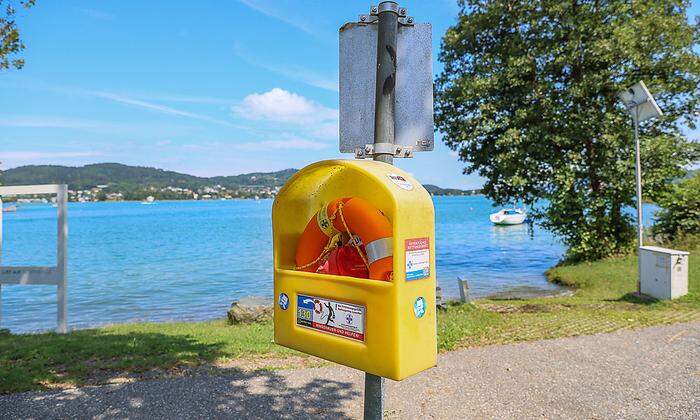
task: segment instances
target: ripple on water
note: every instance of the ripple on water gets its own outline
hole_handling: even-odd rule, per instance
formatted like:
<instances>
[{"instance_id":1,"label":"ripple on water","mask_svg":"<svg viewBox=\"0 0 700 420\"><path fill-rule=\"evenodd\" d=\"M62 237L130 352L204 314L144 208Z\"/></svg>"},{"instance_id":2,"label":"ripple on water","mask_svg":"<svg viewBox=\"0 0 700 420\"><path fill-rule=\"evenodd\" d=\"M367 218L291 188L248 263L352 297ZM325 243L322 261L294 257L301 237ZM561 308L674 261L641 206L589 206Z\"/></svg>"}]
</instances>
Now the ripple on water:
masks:
<instances>
[{"instance_id":1,"label":"ripple on water","mask_svg":"<svg viewBox=\"0 0 700 420\"><path fill-rule=\"evenodd\" d=\"M160 202L149 207L137 203L69 203L69 323L74 328L100 324L145 320L155 321L208 319L223 317L233 299L248 295L272 295L272 250L270 221L271 201L234 200L198 202ZM485 197L436 197L437 275L445 297L459 296L455 279L460 276L469 279L472 296L478 297L500 292L516 287L527 287L531 290L551 290L557 287L547 282L542 273L561 258L563 247L552 235L541 229L529 230L527 226L497 227L491 225L487 217L494 209ZM3 263L9 265L47 265L55 261L55 209L49 206L21 206L18 212L4 214ZM3 309L2 326L16 332L52 329L55 325L55 288L48 286L2 286Z\"/></svg>"}]
</instances>

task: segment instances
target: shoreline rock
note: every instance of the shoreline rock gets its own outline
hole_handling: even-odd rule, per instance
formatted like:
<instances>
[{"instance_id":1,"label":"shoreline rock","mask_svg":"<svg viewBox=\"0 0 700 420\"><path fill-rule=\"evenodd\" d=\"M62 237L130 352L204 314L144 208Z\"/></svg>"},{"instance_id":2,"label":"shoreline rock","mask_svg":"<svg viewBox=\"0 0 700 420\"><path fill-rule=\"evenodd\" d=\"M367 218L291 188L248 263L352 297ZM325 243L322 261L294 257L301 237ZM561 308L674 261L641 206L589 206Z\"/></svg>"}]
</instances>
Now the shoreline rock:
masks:
<instances>
[{"instance_id":1,"label":"shoreline rock","mask_svg":"<svg viewBox=\"0 0 700 420\"><path fill-rule=\"evenodd\" d=\"M273 313L273 305L271 299L257 296L248 296L233 301L230 308L227 312L228 323L232 325L262 322L272 319Z\"/></svg>"}]
</instances>

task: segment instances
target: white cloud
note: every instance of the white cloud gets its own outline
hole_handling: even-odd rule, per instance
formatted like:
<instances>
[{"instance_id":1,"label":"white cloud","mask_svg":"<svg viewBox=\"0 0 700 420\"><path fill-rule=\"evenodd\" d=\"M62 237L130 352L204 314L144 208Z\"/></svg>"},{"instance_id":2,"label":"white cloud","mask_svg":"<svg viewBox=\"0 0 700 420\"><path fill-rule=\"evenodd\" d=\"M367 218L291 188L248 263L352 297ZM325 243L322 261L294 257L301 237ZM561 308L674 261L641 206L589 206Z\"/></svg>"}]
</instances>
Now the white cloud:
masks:
<instances>
[{"instance_id":1,"label":"white cloud","mask_svg":"<svg viewBox=\"0 0 700 420\"><path fill-rule=\"evenodd\" d=\"M316 137L330 139L337 139L339 135L339 122L337 119L336 121L327 123L323 123L316 127L311 130L311 134Z\"/></svg>"},{"instance_id":2,"label":"white cloud","mask_svg":"<svg viewBox=\"0 0 700 420\"><path fill-rule=\"evenodd\" d=\"M95 128L102 128L106 126L115 126L111 124L93 120L77 119L48 116L41 116L15 115L17 116L0 117L0 126L9 127L36 128L67 128L72 129Z\"/></svg>"},{"instance_id":3,"label":"white cloud","mask_svg":"<svg viewBox=\"0 0 700 420\"><path fill-rule=\"evenodd\" d=\"M230 149L245 151L258 151L266 153L283 150L321 150L327 148L328 144L321 142L299 138L287 138L289 139L271 140L267 140L256 142L248 142L229 145ZM218 148L220 151L221 147Z\"/></svg>"},{"instance_id":4,"label":"white cloud","mask_svg":"<svg viewBox=\"0 0 700 420\"><path fill-rule=\"evenodd\" d=\"M311 18L311 14L305 14L298 16L282 10L280 2L276 1L272 2L262 0L238 0L244 5L260 13L288 24L309 34L314 34L312 23L315 20Z\"/></svg>"},{"instance_id":5,"label":"white cloud","mask_svg":"<svg viewBox=\"0 0 700 420\"><path fill-rule=\"evenodd\" d=\"M148 135L165 136L181 135L185 133L197 131L197 127L192 124L179 124L171 122L155 122L135 123L123 120L115 121L108 121L78 118L72 118L49 115L40 115L19 114L15 115L0 115L0 128L7 127L18 130L25 133L34 130L72 130L85 133L104 133L111 135L116 133L140 136ZM45 132L42 137L49 135ZM0 145L4 141L0 140Z\"/></svg>"},{"instance_id":6,"label":"white cloud","mask_svg":"<svg viewBox=\"0 0 700 420\"><path fill-rule=\"evenodd\" d=\"M264 65L259 66L268 70L293 80L297 80L305 84L334 92L339 92L339 84L338 77L332 78L327 77L306 69L297 67L276 67Z\"/></svg>"},{"instance_id":7,"label":"white cloud","mask_svg":"<svg viewBox=\"0 0 700 420\"><path fill-rule=\"evenodd\" d=\"M91 157L101 155L101 152L91 151L56 152L26 151L11 151L9 152L0 152L0 160L41 160L61 158Z\"/></svg>"},{"instance_id":8,"label":"white cloud","mask_svg":"<svg viewBox=\"0 0 700 420\"><path fill-rule=\"evenodd\" d=\"M97 98L141 108L157 112L216 124L246 130L251 128L233 124L229 121L215 118L207 115L191 112L153 102L153 100L145 100L134 97L136 95L129 95L105 91L88 90L70 86L55 85L38 82L34 82L29 86L23 86L23 88L29 88L52 92L67 95L76 95ZM155 96L156 100L179 102L221 104L230 105L233 101L220 98L201 97L182 95L161 95L161 97ZM0 81L0 85L6 85ZM11 88L16 86L9 85Z\"/></svg>"},{"instance_id":9,"label":"white cloud","mask_svg":"<svg viewBox=\"0 0 700 420\"><path fill-rule=\"evenodd\" d=\"M260 152L269 155L277 151L302 150L321 150L329 147L328 143L304 138L298 136L293 133L281 133L273 140L248 141L240 143L235 143L226 141L204 142L185 144L180 147L188 153L203 153L210 154L214 152L219 156L225 156L232 151L249 151Z\"/></svg>"},{"instance_id":10,"label":"white cloud","mask_svg":"<svg viewBox=\"0 0 700 420\"><path fill-rule=\"evenodd\" d=\"M449 156L455 157L459 157L460 156L458 152L456 151L450 151L448 152Z\"/></svg>"},{"instance_id":11,"label":"white cloud","mask_svg":"<svg viewBox=\"0 0 700 420\"><path fill-rule=\"evenodd\" d=\"M265 93L256 93L246 96L240 104L233 107L233 111L242 118L253 120L258 120L296 125L317 124L326 124L338 121L338 110L326 107L297 94L279 88L275 88Z\"/></svg>"},{"instance_id":12,"label":"white cloud","mask_svg":"<svg viewBox=\"0 0 700 420\"><path fill-rule=\"evenodd\" d=\"M179 116L223 125L235 127L235 125L229 122L204 115L178 109L167 106L141 100L118 94L102 92L96 92L92 91L88 93L93 96L109 100L116 102L134 106L155 111L166 114Z\"/></svg>"},{"instance_id":13,"label":"white cloud","mask_svg":"<svg viewBox=\"0 0 700 420\"><path fill-rule=\"evenodd\" d=\"M152 101L157 101L181 103L212 104L211 105L230 105L236 102L235 100L223 98L203 96L172 94L137 94L133 96Z\"/></svg>"},{"instance_id":14,"label":"white cloud","mask_svg":"<svg viewBox=\"0 0 700 420\"><path fill-rule=\"evenodd\" d=\"M328 144L321 142L298 138L292 138L285 140L274 140L264 141L257 143L246 143L249 144L254 144L256 148L259 148L263 150L319 150L327 148Z\"/></svg>"},{"instance_id":15,"label":"white cloud","mask_svg":"<svg viewBox=\"0 0 700 420\"><path fill-rule=\"evenodd\" d=\"M281 64L276 60L273 65L264 63L253 58L238 45L234 45L234 53L247 64L264 69L292 80L296 80L308 85L335 92L339 92L338 74L333 77L326 76L306 68L285 66Z\"/></svg>"}]
</instances>

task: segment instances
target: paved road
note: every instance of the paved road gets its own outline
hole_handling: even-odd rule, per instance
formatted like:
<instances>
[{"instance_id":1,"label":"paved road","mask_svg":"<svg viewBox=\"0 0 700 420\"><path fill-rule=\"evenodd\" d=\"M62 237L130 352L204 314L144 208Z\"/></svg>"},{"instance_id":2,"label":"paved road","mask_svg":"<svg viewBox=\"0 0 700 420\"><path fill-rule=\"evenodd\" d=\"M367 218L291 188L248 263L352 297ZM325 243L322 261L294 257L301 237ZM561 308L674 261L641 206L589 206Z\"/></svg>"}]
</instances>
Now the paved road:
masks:
<instances>
[{"instance_id":1,"label":"paved road","mask_svg":"<svg viewBox=\"0 0 700 420\"><path fill-rule=\"evenodd\" d=\"M400 383L388 382L387 416L399 418L690 418L700 419L700 322L600 335L488 347L451 352L440 357L438 367ZM27 393L0 396L0 418L86 418L200 418L204 417L255 418L362 417L362 374L349 368L331 367L260 373L242 373L227 377L194 377L94 387L58 392Z\"/></svg>"}]
</instances>

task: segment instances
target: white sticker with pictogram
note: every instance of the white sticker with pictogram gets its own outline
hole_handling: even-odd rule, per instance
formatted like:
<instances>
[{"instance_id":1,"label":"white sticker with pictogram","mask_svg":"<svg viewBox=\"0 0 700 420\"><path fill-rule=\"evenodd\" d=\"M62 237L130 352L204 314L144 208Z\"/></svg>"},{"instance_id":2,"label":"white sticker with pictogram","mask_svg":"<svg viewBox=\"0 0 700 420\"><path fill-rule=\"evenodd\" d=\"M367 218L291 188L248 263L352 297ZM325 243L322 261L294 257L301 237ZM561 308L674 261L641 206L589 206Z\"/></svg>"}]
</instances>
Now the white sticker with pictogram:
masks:
<instances>
[{"instance_id":1,"label":"white sticker with pictogram","mask_svg":"<svg viewBox=\"0 0 700 420\"><path fill-rule=\"evenodd\" d=\"M343 337L360 341L364 341L365 335L365 314L366 310L364 306L347 303L316 297L304 295L297 295L297 305L296 324L303 327Z\"/></svg>"}]
</instances>

